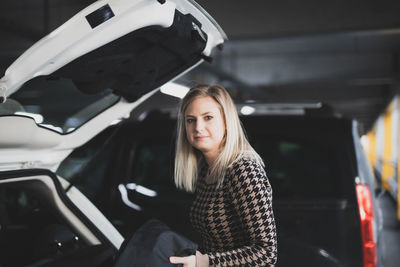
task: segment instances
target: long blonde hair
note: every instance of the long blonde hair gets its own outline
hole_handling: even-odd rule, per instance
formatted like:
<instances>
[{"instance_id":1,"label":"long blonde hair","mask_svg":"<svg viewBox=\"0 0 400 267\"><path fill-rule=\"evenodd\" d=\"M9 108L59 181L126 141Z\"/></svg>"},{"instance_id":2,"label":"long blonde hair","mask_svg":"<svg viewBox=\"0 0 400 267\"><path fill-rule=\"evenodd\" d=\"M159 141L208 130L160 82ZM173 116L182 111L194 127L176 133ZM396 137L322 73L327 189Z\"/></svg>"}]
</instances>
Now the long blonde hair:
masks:
<instances>
[{"instance_id":1,"label":"long blonde hair","mask_svg":"<svg viewBox=\"0 0 400 267\"><path fill-rule=\"evenodd\" d=\"M175 162L174 177L176 186L189 192L193 192L197 181L200 162L204 159L201 152L191 146L187 138L186 134L185 113L188 106L194 99L206 97L211 97L218 103L225 125L226 132L222 143L221 152L209 171L210 175L217 184L218 187L222 185L227 169L237 160L243 156L249 157L255 160L262 165L264 165L261 158L248 142L237 112L234 102L225 88L219 85L202 85L191 88L190 90L181 101L180 106L177 124L177 136L175 158Z\"/></svg>"}]
</instances>

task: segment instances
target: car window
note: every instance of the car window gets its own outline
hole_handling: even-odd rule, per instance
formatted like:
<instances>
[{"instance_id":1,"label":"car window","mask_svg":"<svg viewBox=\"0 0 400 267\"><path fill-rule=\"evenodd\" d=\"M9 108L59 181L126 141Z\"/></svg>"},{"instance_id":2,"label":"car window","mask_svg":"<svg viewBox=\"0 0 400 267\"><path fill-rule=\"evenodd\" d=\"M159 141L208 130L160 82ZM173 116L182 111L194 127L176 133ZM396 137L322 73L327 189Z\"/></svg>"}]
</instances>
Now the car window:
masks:
<instances>
[{"instance_id":1,"label":"car window","mask_svg":"<svg viewBox=\"0 0 400 267\"><path fill-rule=\"evenodd\" d=\"M152 189L156 191L161 191L174 189L172 166L173 160L171 150L171 145L167 142L161 142L154 140L146 140L136 149L137 156L132 175L129 180L129 181Z\"/></svg>"},{"instance_id":2,"label":"car window","mask_svg":"<svg viewBox=\"0 0 400 267\"><path fill-rule=\"evenodd\" d=\"M37 124L63 134L71 133L92 118L118 101L119 97L113 94L111 89L89 94L78 90L77 86L72 80L64 78L52 79L44 77L38 77L23 85L23 87L15 93L4 103L0 105L0 115L28 116L33 118Z\"/></svg>"},{"instance_id":3,"label":"car window","mask_svg":"<svg viewBox=\"0 0 400 267\"><path fill-rule=\"evenodd\" d=\"M109 127L83 146L75 150L61 163L56 172L57 175L62 177L67 180L75 186L87 197L96 204L99 201L105 197L101 195L104 187L108 187L111 179L115 178L116 174L109 173L115 163L115 160L118 154L118 150L119 140L117 136L118 130L118 126L114 127Z\"/></svg>"},{"instance_id":4,"label":"car window","mask_svg":"<svg viewBox=\"0 0 400 267\"><path fill-rule=\"evenodd\" d=\"M127 190L129 202L138 205L141 209L140 213L136 216L136 220L143 220L143 222L151 218L156 218L162 221L178 232L193 240L198 239L190 224L188 215L191 203L194 197L192 193L188 193L177 189L174 183L173 176L173 162L174 158L173 143L169 137L142 136L136 139L138 145L131 148L134 150L135 155L130 167L131 167L125 187ZM127 206L128 202L124 200L122 205Z\"/></svg>"},{"instance_id":5,"label":"car window","mask_svg":"<svg viewBox=\"0 0 400 267\"><path fill-rule=\"evenodd\" d=\"M256 135L253 139L253 145L265 162L265 167L267 175L272 184L275 199L331 199L343 197L343 190L341 186L340 172L341 166L338 156L338 152L328 146L322 146L309 140L304 140L293 138L286 138L264 135L265 136Z\"/></svg>"},{"instance_id":6,"label":"car window","mask_svg":"<svg viewBox=\"0 0 400 267\"><path fill-rule=\"evenodd\" d=\"M32 192L27 188L2 185L0 187L0 266L24 266L35 263L44 262L54 257L63 255L70 252L87 246L80 238L61 218L52 208L49 202Z\"/></svg>"}]
</instances>

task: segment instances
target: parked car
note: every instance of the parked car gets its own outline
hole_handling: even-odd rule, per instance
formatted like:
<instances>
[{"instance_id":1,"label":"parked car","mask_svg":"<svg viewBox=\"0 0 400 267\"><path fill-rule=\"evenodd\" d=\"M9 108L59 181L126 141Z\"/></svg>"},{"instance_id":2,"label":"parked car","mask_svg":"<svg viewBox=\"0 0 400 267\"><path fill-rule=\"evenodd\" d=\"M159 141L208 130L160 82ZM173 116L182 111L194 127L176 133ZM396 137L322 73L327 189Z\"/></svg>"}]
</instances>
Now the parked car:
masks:
<instances>
[{"instance_id":1,"label":"parked car","mask_svg":"<svg viewBox=\"0 0 400 267\"><path fill-rule=\"evenodd\" d=\"M64 24L32 46L9 67L0 82L0 163L0 266L104 266L112 264L113 257L123 241L123 237L103 214L72 184L55 173L60 163L76 148L86 143L114 122L128 116L130 111L154 93L158 87L188 71L205 60L211 60L213 49L223 43L226 37L221 28L198 4L190 0L149 1L141 0L106 0L97 1L77 14Z\"/></svg>"},{"instance_id":2,"label":"parked car","mask_svg":"<svg viewBox=\"0 0 400 267\"><path fill-rule=\"evenodd\" d=\"M278 266L383 266L382 222L379 209L375 202L373 176L360 143L356 121L336 116L318 105L275 105L251 105L259 114L240 117L251 143L265 161L267 174L273 189L273 205L278 233ZM153 111L142 121L128 120L109 128L73 153L65 160L57 171L58 175L65 177L85 194L99 208L124 236L128 237L149 218L157 218L167 223L170 227L194 240L198 238L191 228L187 214L193 197L174 188L172 171L173 165L175 120L174 113ZM244 106L238 105L239 110Z\"/></svg>"}]
</instances>

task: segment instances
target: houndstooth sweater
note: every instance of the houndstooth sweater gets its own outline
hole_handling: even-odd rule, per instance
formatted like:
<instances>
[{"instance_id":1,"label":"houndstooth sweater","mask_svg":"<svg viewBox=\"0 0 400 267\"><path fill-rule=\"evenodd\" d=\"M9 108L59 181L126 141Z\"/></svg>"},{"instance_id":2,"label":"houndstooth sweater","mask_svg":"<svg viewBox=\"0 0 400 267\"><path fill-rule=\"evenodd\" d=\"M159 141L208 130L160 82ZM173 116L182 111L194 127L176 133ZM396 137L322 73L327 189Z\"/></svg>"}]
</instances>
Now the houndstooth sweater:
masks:
<instances>
[{"instance_id":1,"label":"houndstooth sweater","mask_svg":"<svg viewBox=\"0 0 400 267\"><path fill-rule=\"evenodd\" d=\"M196 186L196 197L191 207L190 218L194 228L200 233L202 240L200 247L201 252L209 255L209 266L274 266L277 259L277 241L275 224L272 207L272 190L263 167L249 159L240 159L228 170L222 186L218 189L215 184L207 184L205 180L207 169L203 167Z\"/></svg>"}]
</instances>

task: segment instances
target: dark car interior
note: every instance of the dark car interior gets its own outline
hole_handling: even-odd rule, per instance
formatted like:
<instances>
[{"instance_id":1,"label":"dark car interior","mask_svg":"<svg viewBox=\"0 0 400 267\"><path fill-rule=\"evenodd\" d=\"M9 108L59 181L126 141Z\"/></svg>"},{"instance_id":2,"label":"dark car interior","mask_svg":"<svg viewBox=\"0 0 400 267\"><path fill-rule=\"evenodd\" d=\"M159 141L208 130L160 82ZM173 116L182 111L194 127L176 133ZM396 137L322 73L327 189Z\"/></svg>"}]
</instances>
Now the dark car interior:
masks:
<instances>
[{"instance_id":1,"label":"dark car interior","mask_svg":"<svg viewBox=\"0 0 400 267\"><path fill-rule=\"evenodd\" d=\"M41 181L35 180L5 183L0 184L0 266L4 267L19 266L43 267L48 266L108 266L112 261L115 250L104 244L94 245L89 245L70 225L62 216L55 206L52 200L51 193Z\"/></svg>"}]
</instances>

